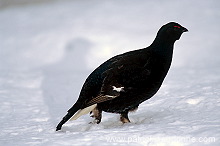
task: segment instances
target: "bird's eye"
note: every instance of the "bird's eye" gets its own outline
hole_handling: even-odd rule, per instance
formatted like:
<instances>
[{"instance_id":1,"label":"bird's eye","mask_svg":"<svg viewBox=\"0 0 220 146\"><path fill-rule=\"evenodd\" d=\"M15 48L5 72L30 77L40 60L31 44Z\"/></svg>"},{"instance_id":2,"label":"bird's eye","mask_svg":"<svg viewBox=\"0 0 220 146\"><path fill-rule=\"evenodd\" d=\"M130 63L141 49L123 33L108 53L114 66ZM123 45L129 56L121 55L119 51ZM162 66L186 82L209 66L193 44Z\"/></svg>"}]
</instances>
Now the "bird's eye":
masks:
<instances>
[{"instance_id":1,"label":"bird's eye","mask_svg":"<svg viewBox=\"0 0 220 146\"><path fill-rule=\"evenodd\" d=\"M182 28L179 26L173 26L176 28Z\"/></svg>"}]
</instances>

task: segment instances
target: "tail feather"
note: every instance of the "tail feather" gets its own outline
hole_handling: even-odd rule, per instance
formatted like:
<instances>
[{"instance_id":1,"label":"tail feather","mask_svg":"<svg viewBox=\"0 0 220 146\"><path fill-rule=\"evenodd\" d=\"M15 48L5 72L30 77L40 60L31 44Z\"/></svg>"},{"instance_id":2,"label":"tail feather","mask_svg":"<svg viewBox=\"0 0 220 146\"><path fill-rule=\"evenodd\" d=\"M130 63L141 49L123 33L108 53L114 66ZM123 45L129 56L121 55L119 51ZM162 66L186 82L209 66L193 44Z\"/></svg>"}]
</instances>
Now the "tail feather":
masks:
<instances>
[{"instance_id":1,"label":"tail feather","mask_svg":"<svg viewBox=\"0 0 220 146\"><path fill-rule=\"evenodd\" d=\"M81 116L87 114L92 111L92 110L96 108L97 104L94 104L90 106L83 109L79 110L78 111L70 120L76 120L77 119Z\"/></svg>"},{"instance_id":2,"label":"tail feather","mask_svg":"<svg viewBox=\"0 0 220 146\"><path fill-rule=\"evenodd\" d=\"M92 110L96 108L97 104L94 104L90 106L83 109L80 109L78 105L79 104L75 104L74 106L73 104L73 107L69 109L67 114L63 117L62 121L57 125L56 130L56 131L61 130L63 124L64 124L69 120L75 120L79 118L81 116L87 114L92 111Z\"/></svg>"},{"instance_id":3,"label":"tail feather","mask_svg":"<svg viewBox=\"0 0 220 146\"><path fill-rule=\"evenodd\" d=\"M63 124L64 124L77 112L80 108L80 104L77 103L75 104L69 109L67 114L66 114L58 125L57 124L56 131L61 130Z\"/></svg>"}]
</instances>

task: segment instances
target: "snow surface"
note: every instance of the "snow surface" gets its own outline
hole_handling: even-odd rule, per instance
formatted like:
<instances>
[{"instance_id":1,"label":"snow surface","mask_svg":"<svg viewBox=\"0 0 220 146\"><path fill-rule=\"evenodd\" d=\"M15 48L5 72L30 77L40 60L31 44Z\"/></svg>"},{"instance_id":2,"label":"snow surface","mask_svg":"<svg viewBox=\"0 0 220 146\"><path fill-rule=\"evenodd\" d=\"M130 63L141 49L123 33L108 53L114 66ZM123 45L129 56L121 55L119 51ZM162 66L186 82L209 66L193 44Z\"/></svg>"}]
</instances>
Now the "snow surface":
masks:
<instances>
[{"instance_id":1,"label":"snow surface","mask_svg":"<svg viewBox=\"0 0 220 146\"><path fill-rule=\"evenodd\" d=\"M220 140L220 59L219 55L220 51L219 37L220 31L220 2L216 0L189 0L181 1L170 0L166 1L122 0L67 0L65 1L51 1L43 3L14 6L0 9L0 101L0 145L9 146L40 145L46 146L71 145L122 145L137 146L141 145L158 146L199 146L203 145L220 146ZM93 124L88 124L92 119L87 115L81 117L75 121L67 122L60 131L55 133L55 127L68 110L77 99L82 85L89 73L104 61L117 54L147 46L152 42L159 28L164 24L175 20L190 30L183 35L180 40L176 42L172 66L166 78L162 87L154 97L140 105L138 111L128 114L132 122L124 125L119 122L119 114L103 113L103 120L99 125Z\"/></svg>"}]
</instances>

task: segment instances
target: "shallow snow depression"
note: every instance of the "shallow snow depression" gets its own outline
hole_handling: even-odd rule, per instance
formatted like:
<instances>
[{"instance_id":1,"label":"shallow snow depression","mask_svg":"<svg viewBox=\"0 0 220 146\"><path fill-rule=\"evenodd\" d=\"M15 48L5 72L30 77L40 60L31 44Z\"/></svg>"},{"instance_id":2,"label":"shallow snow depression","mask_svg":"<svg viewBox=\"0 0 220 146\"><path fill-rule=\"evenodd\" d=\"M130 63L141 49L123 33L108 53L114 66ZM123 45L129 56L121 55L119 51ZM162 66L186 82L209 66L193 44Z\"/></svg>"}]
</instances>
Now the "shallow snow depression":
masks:
<instances>
[{"instance_id":1,"label":"shallow snow depression","mask_svg":"<svg viewBox=\"0 0 220 146\"><path fill-rule=\"evenodd\" d=\"M191 145L195 146L208 145L216 146L220 145L220 97L220 79L219 36L220 30L218 25L220 14L219 1L185 1L180 3L173 0L162 2L139 1L135 2L129 0L111 1L91 1L68 0L64 1L52 1L41 3L15 6L1 7L0 12L0 18L2 22L0 28L0 104L0 126L1 130L0 137L0 145L10 146L15 145L84 145L157 145L178 146ZM136 112L129 114L131 123L125 124L120 123L118 114L103 113L103 121L99 125L93 124L87 124L93 120L87 114L74 121L67 122L60 132L55 132L55 128L62 117L77 99L83 83L90 72L104 61L117 54L147 46L153 41L157 31L161 26L170 21L175 21L190 29L175 45L173 63L162 87L154 97L142 104Z\"/></svg>"}]
</instances>

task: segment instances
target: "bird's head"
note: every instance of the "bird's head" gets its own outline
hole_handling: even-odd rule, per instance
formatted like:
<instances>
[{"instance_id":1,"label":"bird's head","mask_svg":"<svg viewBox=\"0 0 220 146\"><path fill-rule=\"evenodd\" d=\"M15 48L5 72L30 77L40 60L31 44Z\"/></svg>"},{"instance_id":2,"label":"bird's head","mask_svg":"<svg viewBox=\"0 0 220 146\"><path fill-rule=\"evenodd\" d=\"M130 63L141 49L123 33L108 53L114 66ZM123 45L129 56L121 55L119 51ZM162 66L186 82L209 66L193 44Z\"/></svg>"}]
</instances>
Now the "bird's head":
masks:
<instances>
[{"instance_id":1,"label":"bird's head","mask_svg":"<svg viewBox=\"0 0 220 146\"><path fill-rule=\"evenodd\" d=\"M187 32L188 30L186 28L175 22L170 22L162 26L158 32L158 36L163 39L166 40L174 41L179 40L183 32Z\"/></svg>"}]
</instances>

